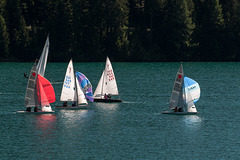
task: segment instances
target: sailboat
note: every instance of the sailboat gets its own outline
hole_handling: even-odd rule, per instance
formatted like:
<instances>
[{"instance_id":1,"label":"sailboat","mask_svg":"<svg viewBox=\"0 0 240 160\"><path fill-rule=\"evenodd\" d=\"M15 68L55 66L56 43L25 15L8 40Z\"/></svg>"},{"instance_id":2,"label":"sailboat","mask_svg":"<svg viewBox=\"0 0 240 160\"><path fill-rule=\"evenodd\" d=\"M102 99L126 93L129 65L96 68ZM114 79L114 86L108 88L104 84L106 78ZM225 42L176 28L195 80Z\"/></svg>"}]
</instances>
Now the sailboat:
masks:
<instances>
[{"instance_id":1,"label":"sailboat","mask_svg":"<svg viewBox=\"0 0 240 160\"><path fill-rule=\"evenodd\" d=\"M49 104L55 102L56 98L55 97L55 93L53 87L49 81L44 77L46 66L49 49L49 37L47 37L40 59L36 65L37 61L35 61L34 65L33 65L29 75L27 87L25 97L25 105L28 109L25 111L16 111L19 113L50 113L54 112ZM34 108L34 112L30 111L33 106ZM40 107L39 109L37 108Z\"/></svg>"},{"instance_id":2,"label":"sailboat","mask_svg":"<svg viewBox=\"0 0 240 160\"><path fill-rule=\"evenodd\" d=\"M176 78L174 83L170 101L169 105L169 109L170 107L171 111L164 111L161 113L166 114L186 115L191 115L196 114L198 113L196 108L195 103L199 100L200 96L200 87L198 83L192 79L185 76L184 76L182 64L181 64L176 76Z\"/></svg>"},{"instance_id":3,"label":"sailboat","mask_svg":"<svg viewBox=\"0 0 240 160\"><path fill-rule=\"evenodd\" d=\"M86 98L89 94L90 96L91 91L87 92L91 87L91 83L90 82L86 77L86 76L79 72L76 72L76 77L74 74L74 70L73 66L72 59L71 59L68 65L65 76L61 94L60 101L64 102L63 105L64 106L56 106L56 108L61 109L84 109L88 108L88 104L87 100L90 100ZM87 80L88 84L89 88L88 88L83 85L82 84L83 80L85 83ZM68 102L72 102L72 106L71 104L69 107ZM86 93L85 91L86 89Z\"/></svg>"},{"instance_id":4,"label":"sailboat","mask_svg":"<svg viewBox=\"0 0 240 160\"><path fill-rule=\"evenodd\" d=\"M119 95L118 89L115 76L113 70L111 63L108 57L107 56L105 68L103 71L102 75L100 79L97 87L94 93L94 101L97 102L120 102L123 100L119 99L114 99L110 96Z\"/></svg>"}]
</instances>

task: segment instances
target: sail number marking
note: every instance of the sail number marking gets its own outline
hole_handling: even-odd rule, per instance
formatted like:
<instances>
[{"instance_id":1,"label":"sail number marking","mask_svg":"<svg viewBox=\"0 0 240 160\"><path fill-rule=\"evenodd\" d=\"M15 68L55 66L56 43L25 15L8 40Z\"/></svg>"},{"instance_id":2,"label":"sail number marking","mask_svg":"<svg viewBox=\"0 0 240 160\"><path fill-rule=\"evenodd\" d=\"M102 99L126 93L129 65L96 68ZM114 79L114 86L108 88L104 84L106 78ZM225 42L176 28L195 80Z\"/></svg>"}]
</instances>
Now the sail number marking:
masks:
<instances>
[{"instance_id":1,"label":"sail number marking","mask_svg":"<svg viewBox=\"0 0 240 160\"><path fill-rule=\"evenodd\" d=\"M70 88L71 78L72 77L66 76L64 83L64 87L69 88Z\"/></svg>"},{"instance_id":2,"label":"sail number marking","mask_svg":"<svg viewBox=\"0 0 240 160\"><path fill-rule=\"evenodd\" d=\"M115 79L114 76L112 68L111 70L107 71L107 76L109 77L108 80L111 81Z\"/></svg>"}]
</instances>

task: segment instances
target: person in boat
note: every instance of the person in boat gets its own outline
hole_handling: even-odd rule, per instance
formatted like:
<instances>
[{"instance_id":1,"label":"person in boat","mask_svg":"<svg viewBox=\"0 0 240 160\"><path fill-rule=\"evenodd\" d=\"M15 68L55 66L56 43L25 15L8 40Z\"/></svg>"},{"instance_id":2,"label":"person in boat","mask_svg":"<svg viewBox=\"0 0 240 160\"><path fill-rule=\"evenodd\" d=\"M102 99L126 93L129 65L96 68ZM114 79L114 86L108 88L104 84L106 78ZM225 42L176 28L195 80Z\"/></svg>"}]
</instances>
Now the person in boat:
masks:
<instances>
[{"instance_id":1,"label":"person in boat","mask_svg":"<svg viewBox=\"0 0 240 160\"><path fill-rule=\"evenodd\" d=\"M106 93L105 92L104 99L108 99L108 97Z\"/></svg>"},{"instance_id":2,"label":"person in boat","mask_svg":"<svg viewBox=\"0 0 240 160\"><path fill-rule=\"evenodd\" d=\"M74 102L73 101L72 106L76 106L76 102Z\"/></svg>"},{"instance_id":3,"label":"person in boat","mask_svg":"<svg viewBox=\"0 0 240 160\"><path fill-rule=\"evenodd\" d=\"M26 73L24 73L24 77L28 79L29 78Z\"/></svg>"},{"instance_id":4,"label":"person in boat","mask_svg":"<svg viewBox=\"0 0 240 160\"><path fill-rule=\"evenodd\" d=\"M67 101L66 100L63 104L64 107L67 107L68 103L67 105Z\"/></svg>"},{"instance_id":5,"label":"person in boat","mask_svg":"<svg viewBox=\"0 0 240 160\"><path fill-rule=\"evenodd\" d=\"M35 64L40 60L37 59L35 59L34 64Z\"/></svg>"},{"instance_id":6,"label":"person in boat","mask_svg":"<svg viewBox=\"0 0 240 160\"><path fill-rule=\"evenodd\" d=\"M173 112L177 112L178 110L176 106L173 110L175 111Z\"/></svg>"},{"instance_id":7,"label":"person in boat","mask_svg":"<svg viewBox=\"0 0 240 160\"><path fill-rule=\"evenodd\" d=\"M26 110L26 111L31 112L31 107L27 107Z\"/></svg>"},{"instance_id":8,"label":"person in boat","mask_svg":"<svg viewBox=\"0 0 240 160\"><path fill-rule=\"evenodd\" d=\"M111 99L111 94L108 94L108 98Z\"/></svg>"},{"instance_id":9,"label":"person in boat","mask_svg":"<svg viewBox=\"0 0 240 160\"><path fill-rule=\"evenodd\" d=\"M179 109L178 107L178 112L183 112L183 108L181 106Z\"/></svg>"},{"instance_id":10,"label":"person in boat","mask_svg":"<svg viewBox=\"0 0 240 160\"><path fill-rule=\"evenodd\" d=\"M38 112L38 110L39 110L37 106L34 108L34 112Z\"/></svg>"}]
</instances>

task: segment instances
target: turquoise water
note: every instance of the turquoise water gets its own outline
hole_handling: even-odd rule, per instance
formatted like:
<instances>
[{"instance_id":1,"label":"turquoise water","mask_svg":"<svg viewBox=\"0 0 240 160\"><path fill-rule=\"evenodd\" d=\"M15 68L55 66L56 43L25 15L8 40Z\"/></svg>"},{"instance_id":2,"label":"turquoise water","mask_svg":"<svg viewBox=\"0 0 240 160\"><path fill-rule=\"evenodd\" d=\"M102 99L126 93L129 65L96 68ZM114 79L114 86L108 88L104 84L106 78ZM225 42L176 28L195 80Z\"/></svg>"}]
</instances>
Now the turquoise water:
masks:
<instances>
[{"instance_id":1,"label":"turquoise water","mask_svg":"<svg viewBox=\"0 0 240 160\"><path fill-rule=\"evenodd\" d=\"M25 110L24 103L24 99L27 82L22 73L26 72L29 73L33 63L0 63L0 125L1 129L0 148L0 159L238 159L240 156L240 111L240 101L239 97L240 85L240 63L183 63L183 67L185 75L195 80L200 84L201 90L201 99L195 104L200 114L186 116L162 115L160 111L167 110L173 83L180 63L112 63L123 103L90 103L90 109L86 110L58 110L54 107L61 104L59 100L62 84L65 74L67 63L48 63L46 70L45 77L52 83L56 93L56 102L52 104L52 108L56 111L55 114L45 114L41 115L27 114L15 114L19 110ZM95 89L102 73L105 63L74 63L75 70L82 72L88 77Z\"/></svg>"}]
</instances>

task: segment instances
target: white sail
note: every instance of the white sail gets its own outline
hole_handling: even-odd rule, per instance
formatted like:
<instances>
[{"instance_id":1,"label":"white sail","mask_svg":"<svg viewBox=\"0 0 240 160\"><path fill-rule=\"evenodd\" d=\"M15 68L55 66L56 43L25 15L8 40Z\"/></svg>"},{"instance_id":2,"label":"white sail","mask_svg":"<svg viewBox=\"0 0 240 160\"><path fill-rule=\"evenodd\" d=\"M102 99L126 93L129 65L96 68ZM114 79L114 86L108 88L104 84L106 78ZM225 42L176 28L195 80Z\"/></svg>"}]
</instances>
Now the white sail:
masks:
<instances>
[{"instance_id":1,"label":"white sail","mask_svg":"<svg viewBox=\"0 0 240 160\"><path fill-rule=\"evenodd\" d=\"M36 64L34 64L30 72L29 79L28 78L28 83L25 95L25 106L28 107L33 107L41 105L38 103L38 99L36 89L37 72L37 69Z\"/></svg>"},{"instance_id":2,"label":"white sail","mask_svg":"<svg viewBox=\"0 0 240 160\"><path fill-rule=\"evenodd\" d=\"M107 56L105 68L102 75L95 92L94 95L94 97L99 98L97 97L103 98L103 97L105 94L118 95L118 89L115 76L113 70L111 63L108 57Z\"/></svg>"},{"instance_id":3,"label":"white sail","mask_svg":"<svg viewBox=\"0 0 240 160\"><path fill-rule=\"evenodd\" d=\"M77 95L77 100L78 104L88 104L87 100L78 82L78 81L76 76L76 81Z\"/></svg>"},{"instance_id":4,"label":"white sail","mask_svg":"<svg viewBox=\"0 0 240 160\"><path fill-rule=\"evenodd\" d=\"M199 100L200 96L200 87L198 83L192 79L188 77L184 77L184 88L186 93L188 92L190 93L188 94L186 94L186 101L187 103L191 101L193 101L195 103ZM188 95L190 94L191 95L191 99L190 100Z\"/></svg>"},{"instance_id":5,"label":"white sail","mask_svg":"<svg viewBox=\"0 0 240 160\"><path fill-rule=\"evenodd\" d=\"M77 101L76 89L75 85L75 81L74 70L73 66L72 59L71 59L68 65L65 76L63 85L61 94L60 101L71 101L69 102Z\"/></svg>"},{"instance_id":6,"label":"white sail","mask_svg":"<svg viewBox=\"0 0 240 160\"><path fill-rule=\"evenodd\" d=\"M197 112L196 106L194 105L193 101L192 101L188 103L187 106L187 112Z\"/></svg>"},{"instance_id":7,"label":"white sail","mask_svg":"<svg viewBox=\"0 0 240 160\"><path fill-rule=\"evenodd\" d=\"M171 108L169 109L174 109L176 107L182 107L184 106L183 95L182 87L183 85L183 79L184 77L182 64L181 64L176 76L175 82L174 83L172 92L169 106Z\"/></svg>"},{"instance_id":8,"label":"white sail","mask_svg":"<svg viewBox=\"0 0 240 160\"><path fill-rule=\"evenodd\" d=\"M103 84L103 82L104 70L100 79L96 89L94 93L94 98L102 98L105 96L103 95L102 94L102 90L103 86L102 88Z\"/></svg>"},{"instance_id":9,"label":"white sail","mask_svg":"<svg viewBox=\"0 0 240 160\"><path fill-rule=\"evenodd\" d=\"M184 89L185 95L184 99L185 97L185 102L187 106L187 111L190 112L197 112L197 110L194 104L196 102L197 102L200 97L200 87L198 83L192 79L187 77L184 77Z\"/></svg>"},{"instance_id":10,"label":"white sail","mask_svg":"<svg viewBox=\"0 0 240 160\"><path fill-rule=\"evenodd\" d=\"M188 88L184 90L184 100L186 105L187 111L188 112L197 112L196 107L194 104L191 94L190 90Z\"/></svg>"},{"instance_id":11,"label":"white sail","mask_svg":"<svg viewBox=\"0 0 240 160\"><path fill-rule=\"evenodd\" d=\"M48 56L49 48L49 36L48 36L45 43L42 53L37 66L37 73L44 77L46 65Z\"/></svg>"}]
</instances>

